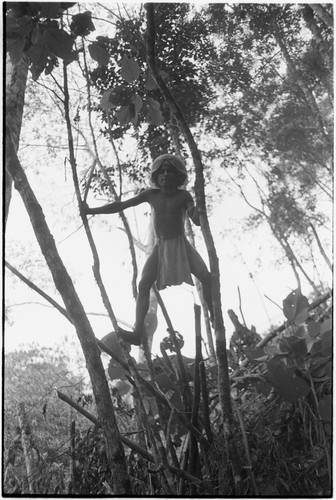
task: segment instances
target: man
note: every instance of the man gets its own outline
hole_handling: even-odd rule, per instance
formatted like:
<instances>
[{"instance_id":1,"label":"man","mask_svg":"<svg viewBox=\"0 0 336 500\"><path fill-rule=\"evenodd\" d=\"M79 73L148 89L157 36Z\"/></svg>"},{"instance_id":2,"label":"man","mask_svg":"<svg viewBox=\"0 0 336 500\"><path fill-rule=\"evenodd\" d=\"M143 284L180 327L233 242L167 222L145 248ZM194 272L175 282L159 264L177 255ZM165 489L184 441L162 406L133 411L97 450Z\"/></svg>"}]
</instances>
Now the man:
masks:
<instances>
[{"instance_id":1,"label":"man","mask_svg":"<svg viewBox=\"0 0 336 500\"><path fill-rule=\"evenodd\" d=\"M151 254L145 263L139 285L139 292L136 305L136 320L133 333L119 328L119 334L124 340L135 345L140 345L144 334L144 322L149 306L150 289L156 280L157 290L163 290L166 286L179 285L184 282L193 285L191 273L195 275L202 285L203 295L212 318L211 276L203 260L196 250L192 247L186 238L184 231L186 213L196 225L200 225L198 213L190 193L179 188L187 180L187 173L183 160L172 154L164 154L155 159L151 167L151 180L156 187L142 191L140 194L128 200L115 202L96 208L84 207L86 214L107 214L116 213L128 208L147 202L152 206L154 227L156 238L156 243Z\"/></svg>"}]
</instances>

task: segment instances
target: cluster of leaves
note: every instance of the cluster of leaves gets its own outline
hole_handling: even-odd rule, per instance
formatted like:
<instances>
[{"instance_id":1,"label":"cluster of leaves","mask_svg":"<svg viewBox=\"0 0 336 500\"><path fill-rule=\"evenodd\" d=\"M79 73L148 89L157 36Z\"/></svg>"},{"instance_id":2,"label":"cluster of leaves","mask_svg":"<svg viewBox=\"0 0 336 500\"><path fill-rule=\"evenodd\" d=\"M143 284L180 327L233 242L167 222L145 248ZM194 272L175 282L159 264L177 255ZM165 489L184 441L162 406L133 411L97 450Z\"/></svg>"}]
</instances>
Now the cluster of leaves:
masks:
<instances>
[{"instance_id":1,"label":"cluster of leaves","mask_svg":"<svg viewBox=\"0 0 336 500\"><path fill-rule=\"evenodd\" d=\"M75 394L81 387L80 379L69 372L67 356L63 353L56 353L50 348L41 348L36 345L26 350L18 350L7 354L5 359L6 381L4 388L4 394L6 411L4 424L5 434L5 442L11 441L16 432L16 426L17 402L24 402L27 411L33 413L32 426L32 432L36 433L39 444L44 449L48 449L49 440L61 440L68 434L68 419L63 407L54 392L54 387L62 385L72 387ZM48 435L40 441L42 436L38 436L38 430L43 428L51 430L54 438Z\"/></svg>"},{"instance_id":2,"label":"cluster of leaves","mask_svg":"<svg viewBox=\"0 0 336 500\"><path fill-rule=\"evenodd\" d=\"M33 78L37 79L44 70L46 74L50 74L54 68L58 63L58 57L69 63L75 59L76 55L72 48L74 40L72 36L59 26L58 20L66 10L74 4L72 3L61 3L15 2L6 4L6 36L7 44L6 49L10 57L13 64L19 63L24 53L29 57Z\"/></svg>"},{"instance_id":3,"label":"cluster of leaves","mask_svg":"<svg viewBox=\"0 0 336 500\"><path fill-rule=\"evenodd\" d=\"M288 327L268 345L263 348L256 348L243 341L240 347L249 360L249 368L234 377L235 397L244 418L244 423L251 439L250 445L253 451L255 473L259 482L266 481L269 494L278 494L283 495L313 491L317 494L327 494L330 490L330 477L331 429L331 380L332 324L329 312L309 313L308 299L298 290L293 290L282 303ZM277 459L277 468L273 465Z\"/></svg>"},{"instance_id":4,"label":"cluster of leaves","mask_svg":"<svg viewBox=\"0 0 336 500\"><path fill-rule=\"evenodd\" d=\"M26 476L21 437L21 431L18 426L17 413L17 405L22 402L29 421L32 438L35 467L33 474L34 487L37 493L54 494L56 489L64 492L66 488L66 479L64 471L68 468L69 458L67 451L69 438L69 417L68 410L55 394L54 386L60 387L64 386L70 388L69 392L73 397L78 398L84 384L78 376L74 376L69 369L67 355L61 350L55 352L55 349L32 346L28 349L7 353L5 361L3 443L8 471L8 477L5 483L7 492L21 491L22 478ZM80 418L78 422L82 424L84 419Z\"/></svg>"},{"instance_id":5,"label":"cluster of leaves","mask_svg":"<svg viewBox=\"0 0 336 500\"><path fill-rule=\"evenodd\" d=\"M37 80L43 72L48 76L58 65L58 58L69 64L78 59L80 49L76 48L75 43L77 37L84 37L93 32L95 28L89 11L72 15L65 19L65 14L77 3L73 2L7 2L6 7L6 51L9 55L11 62L15 65L25 56L28 60L33 79ZM97 50L98 40L90 45L89 50L92 55L93 59L97 59Z\"/></svg>"},{"instance_id":6,"label":"cluster of leaves","mask_svg":"<svg viewBox=\"0 0 336 500\"><path fill-rule=\"evenodd\" d=\"M138 81L140 74L140 67L136 60L132 57L124 55L120 65L120 77L125 80L126 85L122 85L106 90L103 94L100 103L101 108L105 111L109 111L115 108L115 117L121 125L126 125L131 122L135 126L138 122L140 110L147 108L147 119L150 124L155 125L161 125L163 120L159 102L151 97L148 97L145 103L138 93L133 92L127 84L131 85ZM157 87L156 83L150 73L148 73L144 88L150 91Z\"/></svg>"},{"instance_id":7,"label":"cluster of leaves","mask_svg":"<svg viewBox=\"0 0 336 500\"><path fill-rule=\"evenodd\" d=\"M67 480L67 470L69 466L69 458L67 452L58 454L45 454L41 457L36 459L33 478L29 478L32 482L32 486L35 494L40 495L60 495L68 493ZM6 469L3 490L5 494L14 495L23 495L27 493L24 483L26 480L26 471L23 451L21 448L19 453L17 453L13 464L6 463Z\"/></svg>"},{"instance_id":8,"label":"cluster of leaves","mask_svg":"<svg viewBox=\"0 0 336 500\"><path fill-rule=\"evenodd\" d=\"M263 375L265 382L262 386L262 390L269 393L272 386L280 396L290 402L294 403L300 398L306 398L312 389L312 383L323 384L325 390L330 391L331 368L332 327L330 318L324 318L322 322L314 320L308 311L308 301L298 289L288 295L283 304L284 313L288 320L289 325L279 339L271 345L261 349L245 351L250 360L261 364L258 371ZM327 393L326 399L321 401L321 408L326 406L331 401ZM321 417L324 422L330 422L330 417L324 411ZM325 387L325 382L329 383L329 387Z\"/></svg>"},{"instance_id":9,"label":"cluster of leaves","mask_svg":"<svg viewBox=\"0 0 336 500\"><path fill-rule=\"evenodd\" d=\"M318 202L321 197L321 191L318 186L331 186L332 92L329 81L332 76L332 30L314 12L310 6L274 5L231 5L213 4L207 10L213 36L218 36L220 57L212 72L212 79L221 95L212 110L212 118L204 123L207 132L230 138L231 143L225 154L224 168L232 168L235 177L243 171L243 179L250 180L252 171L256 182L264 177L268 188L261 192L261 205L272 216L267 219L257 215L253 222L266 220L275 227L280 237L309 238L309 226L312 222L319 226L325 222L325 217L317 211ZM327 188L322 195L331 191Z\"/></svg>"},{"instance_id":10,"label":"cluster of leaves","mask_svg":"<svg viewBox=\"0 0 336 500\"><path fill-rule=\"evenodd\" d=\"M99 105L107 112L113 110L111 125L113 137L119 138L122 130L128 129L130 125L136 125L138 129L142 123L149 124L143 137L147 148L157 154L167 149L171 140L165 132L164 124L171 122L170 111L165 103L151 74L147 67L145 46L142 34L144 19L140 14L138 18L117 22L115 37L109 41L110 60L105 68L103 59L99 60L99 65L91 74L92 82L103 95ZM161 75L167 82L190 125L196 124L201 112L206 112L208 102L211 97L207 74L201 62L209 59L214 53L212 45L209 40L207 26L196 16L188 16L191 8L189 4L161 4L156 14L157 40L157 49ZM165 139L160 146L163 134Z\"/></svg>"},{"instance_id":11,"label":"cluster of leaves","mask_svg":"<svg viewBox=\"0 0 336 500\"><path fill-rule=\"evenodd\" d=\"M319 51L319 59L325 66L323 72L331 75L330 54L332 50L332 31L315 17L316 26L324 43L318 44L314 36L309 37L302 27L304 23L304 11L310 8L306 6L294 9L289 5L237 5L229 8L220 4L214 4L208 9L212 31L225 39L221 47L221 60L224 67L220 65L214 68L212 78L220 83L223 69L226 69L226 80L223 87L227 89L227 97L235 95L234 108L240 123L233 136L239 149L242 145L256 144L267 152L286 152L296 163L298 155L312 150L312 144L321 142L321 132L316 113L308 106L298 75L304 77L308 87L317 91L319 103L328 98L328 88L322 78L318 67L309 66L304 62L316 58L316 51ZM277 44L275 36L276 31L281 33L289 55L298 72L295 76L287 65L287 71L279 73L283 67L284 57ZM229 67L235 68L235 74ZM301 141L297 142L300 133Z\"/></svg>"}]
</instances>

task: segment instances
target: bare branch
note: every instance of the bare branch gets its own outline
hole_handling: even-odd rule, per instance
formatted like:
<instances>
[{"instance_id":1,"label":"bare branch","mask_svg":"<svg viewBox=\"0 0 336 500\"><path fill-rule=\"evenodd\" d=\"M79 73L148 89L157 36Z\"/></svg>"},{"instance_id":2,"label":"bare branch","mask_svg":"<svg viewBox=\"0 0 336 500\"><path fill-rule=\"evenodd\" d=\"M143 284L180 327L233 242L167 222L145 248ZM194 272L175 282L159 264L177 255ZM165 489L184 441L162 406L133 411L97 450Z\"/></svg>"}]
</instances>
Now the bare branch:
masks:
<instances>
[{"instance_id":1,"label":"bare branch","mask_svg":"<svg viewBox=\"0 0 336 500\"><path fill-rule=\"evenodd\" d=\"M15 275L46 300L63 315L67 319L72 323L74 323L72 319L64 307L63 307L42 290L30 280L20 273L19 271L6 261L5 262L5 266Z\"/></svg>"},{"instance_id":2,"label":"bare branch","mask_svg":"<svg viewBox=\"0 0 336 500\"><path fill-rule=\"evenodd\" d=\"M93 423L96 427L101 428L101 424L97 418L74 401L65 394L58 390L56 390L57 395L60 399L68 404L73 408L84 416ZM132 441L125 437L121 435L121 440L123 443L134 451L140 454L144 458L150 462L155 463L153 456L146 450L145 450Z\"/></svg>"}]
</instances>

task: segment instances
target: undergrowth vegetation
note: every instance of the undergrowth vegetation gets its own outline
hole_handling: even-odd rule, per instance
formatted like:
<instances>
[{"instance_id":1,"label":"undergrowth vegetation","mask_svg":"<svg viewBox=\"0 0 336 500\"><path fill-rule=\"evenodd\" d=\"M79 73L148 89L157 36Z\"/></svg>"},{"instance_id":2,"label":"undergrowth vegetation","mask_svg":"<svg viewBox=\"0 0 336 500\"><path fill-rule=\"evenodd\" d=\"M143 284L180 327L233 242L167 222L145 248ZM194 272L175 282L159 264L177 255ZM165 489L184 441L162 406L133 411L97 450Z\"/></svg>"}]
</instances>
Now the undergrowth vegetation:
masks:
<instances>
[{"instance_id":1,"label":"undergrowth vegetation","mask_svg":"<svg viewBox=\"0 0 336 500\"><path fill-rule=\"evenodd\" d=\"M231 462L223 429L217 389L217 367L206 360L198 360L198 368L203 365L206 370L198 370L194 360L167 349L175 344L167 339L161 345L162 357L156 356L150 362L150 370L144 363L138 364L144 391L141 401L126 366L111 359L106 374L114 379L110 386L120 432L127 441L125 449L132 488L135 495L166 496L167 485L175 495L280 496L329 496L331 492L331 374L332 332L330 293L309 302L298 290L294 290L283 302L283 310L287 320L281 327L262 337L235 319L235 331L227 353L230 361L231 394L235 415L240 433L234 437L242 474L236 481L233 489ZM43 450L43 439L36 439L38 431L27 433L34 444L31 450L34 471L33 478L28 478L21 429L12 441L8 429L8 416L5 410L6 455L3 494L23 494L29 490L37 494L60 495L68 494L89 495L111 494L109 483L110 476L102 431L95 417L95 407L91 393L82 392L68 401L78 412L69 423L68 435L60 448ZM147 423L154 434L157 445L166 458L166 469L156 469L152 456L154 451L140 417L142 404L145 408ZM102 339L107 351L116 344L112 333ZM83 415L92 420L92 425L83 425ZM59 400L64 410L69 407ZM186 421L193 422L193 427L186 425ZM141 452L132 447L132 443L140 448ZM191 398L185 397L189 390ZM148 456L141 454L146 449Z\"/></svg>"}]
</instances>

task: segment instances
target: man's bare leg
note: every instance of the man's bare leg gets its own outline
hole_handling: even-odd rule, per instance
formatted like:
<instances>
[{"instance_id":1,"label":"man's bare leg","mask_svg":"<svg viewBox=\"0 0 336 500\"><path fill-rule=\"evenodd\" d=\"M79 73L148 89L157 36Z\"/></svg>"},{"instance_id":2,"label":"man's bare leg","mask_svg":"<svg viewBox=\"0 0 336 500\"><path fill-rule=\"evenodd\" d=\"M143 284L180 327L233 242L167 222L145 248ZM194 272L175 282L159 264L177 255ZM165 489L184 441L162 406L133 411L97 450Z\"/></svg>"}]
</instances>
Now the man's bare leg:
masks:
<instances>
[{"instance_id":1,"label":"man's bare leg","mask_svg":"<svg viewBox=\"0 0 336 500\"><path fill-rule=\"evenodd\" d=\"M212 290L211 275L207 268L205 263L202 258L194 248L188 248L191 271L196 277L200 282L202 286L202 291L203 297L207 305L209 311L210 317L211 322L213 323L214 319L212 299Z\"/></svg>"},{"instance_id":2,"label":"man's bare leg","mask_svg":"<svg viewBox=\"0 0 336 500\"><path fill-rule=\"evenodd\" d=\"M122 339L127 342L136 345L140 345L144 335L144 322L149 308L150 290L155 281L157 276L158 256L158 251L157 247L154 247L153 251L144 266L141 279L139 285L139 292L136 305L136 318L134 330L135 331L131 332L119 328L119 333Z\"/></svg>"},{"instance_id":3,"label":"man's bare leg","mask_svg":"<svg viewBox=\"0 0 336 500\"><path fill-rule=\"evenodd\" d=\"M133 332L126 331L119 327L119 333L123 340L131 344L136 345L140 345L142 341L144 333L144 323L149 306L150 288L147 291L147 287L142 289L140 282L139 287L139 292L136 305L136 321Z\"/></svg>"}]
</instances>

